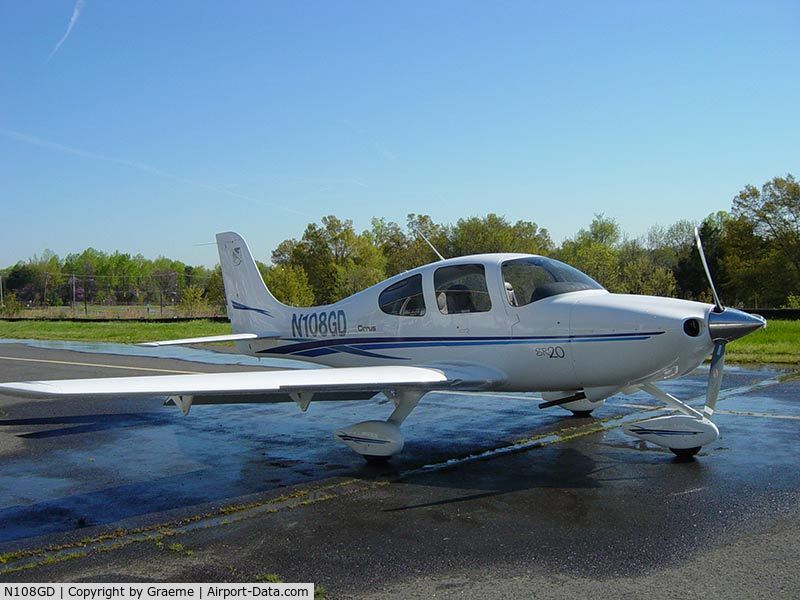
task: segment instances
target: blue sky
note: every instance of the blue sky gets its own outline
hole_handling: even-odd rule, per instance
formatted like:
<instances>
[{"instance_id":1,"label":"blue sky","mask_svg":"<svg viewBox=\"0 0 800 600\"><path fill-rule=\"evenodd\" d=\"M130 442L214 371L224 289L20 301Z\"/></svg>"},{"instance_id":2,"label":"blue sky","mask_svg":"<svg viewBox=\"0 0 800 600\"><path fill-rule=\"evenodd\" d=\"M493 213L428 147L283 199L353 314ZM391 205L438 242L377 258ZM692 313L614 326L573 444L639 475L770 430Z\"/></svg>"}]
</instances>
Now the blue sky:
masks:
<instances>
[{"instance_id":1,"label":"blue sky","mask_svg":"<svg viewBox=\"0 0 800 600\"><path fill-rule=\"evenodd\" d=\"M800 150L799 6L797 2L214 2L8 1L0 3L0 267L50 248L61 255L87 247L173 257L209 265L216 262L215 247L195 245L211 241L215 232L233 228L243 234L260 260L282 239L300 236L307 223L331 212L365 229L374 215L404 222L407 212L428 213L440 222L490 212L538 222L558 241L588 224L595 212L612 216L633 236L651 227L730 208L731 199L744 185L798 170Z\"/></svg>"}]
</instances>

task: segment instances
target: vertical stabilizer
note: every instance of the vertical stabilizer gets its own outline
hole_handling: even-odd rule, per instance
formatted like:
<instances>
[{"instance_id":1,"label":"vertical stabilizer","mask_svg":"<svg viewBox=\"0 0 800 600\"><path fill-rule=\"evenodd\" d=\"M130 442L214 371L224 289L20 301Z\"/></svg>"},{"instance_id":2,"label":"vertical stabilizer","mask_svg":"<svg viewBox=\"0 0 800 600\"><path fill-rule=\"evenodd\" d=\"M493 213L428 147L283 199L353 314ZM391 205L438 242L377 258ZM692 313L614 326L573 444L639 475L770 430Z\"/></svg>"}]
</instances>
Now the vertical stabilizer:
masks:
<instances>
[{"instance_id":1,"label":"vertical stabilizer","mask_svg":"<svg viewBox=\"0 0 800 600\"><path fill-rule=\"evenodd\" d=\"M225 232L216 235L227 305L227 311L234 333L258 333L266 331L274 331L284 320L284 315L287 307L278 301L269 291L264 282L246 243L240 235L234 232Z\"/></svg>"}]
</instances>

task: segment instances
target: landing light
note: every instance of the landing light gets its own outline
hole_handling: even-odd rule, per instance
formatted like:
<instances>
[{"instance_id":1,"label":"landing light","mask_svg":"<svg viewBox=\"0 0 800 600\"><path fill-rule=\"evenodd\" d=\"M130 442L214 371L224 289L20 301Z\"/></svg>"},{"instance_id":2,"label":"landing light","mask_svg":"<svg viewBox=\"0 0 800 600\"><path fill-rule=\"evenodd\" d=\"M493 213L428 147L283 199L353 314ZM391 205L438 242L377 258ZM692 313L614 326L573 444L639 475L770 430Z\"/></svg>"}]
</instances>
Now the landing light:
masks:
<instances>
[{"instance_id":1,"label":"landing light","mask_svg":"<svg viewBox=\"0 0 800 600\"><path fill-rule=\"evenodd\" d=\"M701 326L699 320L694 318L690 318L685 321L683 325L683 329L686 334L691 337L696 337L700 335L701 330Z\"/></svg>"}]
</instances>

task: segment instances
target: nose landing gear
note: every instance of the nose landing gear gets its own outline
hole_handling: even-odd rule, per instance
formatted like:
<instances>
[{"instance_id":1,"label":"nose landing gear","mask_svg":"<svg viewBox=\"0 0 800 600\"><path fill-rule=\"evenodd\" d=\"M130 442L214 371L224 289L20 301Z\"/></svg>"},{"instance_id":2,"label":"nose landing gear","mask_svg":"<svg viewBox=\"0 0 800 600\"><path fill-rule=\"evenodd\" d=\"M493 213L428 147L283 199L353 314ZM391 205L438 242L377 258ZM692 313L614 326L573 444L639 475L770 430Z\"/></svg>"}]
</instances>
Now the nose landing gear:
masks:
<instances>
[{"instance_id":1,"label":"nose landing gear","mask_svg":"<svg viewBox=\"0 0 800 600\"><path fill-rule=\"evenodd\" d=\"M711 373L710 393L702 413L652 384L641 385L641 389L654 397L675 408L683 414L656 417L625 426L624 431L633 436L671 450L679 459L688 460L698 453L702 447L716 440L719 436L719 429L709 418L713 413L719 389L719 383L714 384L714 380L721 377L721 357L716 361L712 360Z\"/></svg>"}]
</instances>

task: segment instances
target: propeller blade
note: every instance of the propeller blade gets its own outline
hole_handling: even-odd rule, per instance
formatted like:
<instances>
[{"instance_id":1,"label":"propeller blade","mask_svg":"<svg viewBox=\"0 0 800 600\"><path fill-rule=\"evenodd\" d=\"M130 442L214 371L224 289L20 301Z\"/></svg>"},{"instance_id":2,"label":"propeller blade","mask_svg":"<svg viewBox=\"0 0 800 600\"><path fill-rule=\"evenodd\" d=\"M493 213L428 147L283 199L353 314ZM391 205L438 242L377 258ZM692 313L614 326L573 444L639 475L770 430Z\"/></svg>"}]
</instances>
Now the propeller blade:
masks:
<instances>
[{"instance_id":1,"label":"propeller blade","mask_svg":"<svg viewBox=\"0 0 800 600\"><path fill-rule=\"evenodd\" d=\"M715 306L715 312L720 313L724 311L724 307L720 301L715 288L714 283L709 270L698 228L695 226L695 234L696 244L708 282L710 286L714 300Z\"/></svg>"},{"instance_id":2,"label":"propeller blade","mask_svg":"<svg viewBox=\"0 0 800 600\"><path fill-rule=\"evenodd\" d=\"M706 402L703 411L704 416L709 419L713 414L719 393L724 369L724 360L726 345L726 341L719 341L715 343L710 367L706 398Z\"/></svg>"}]
</instances>

